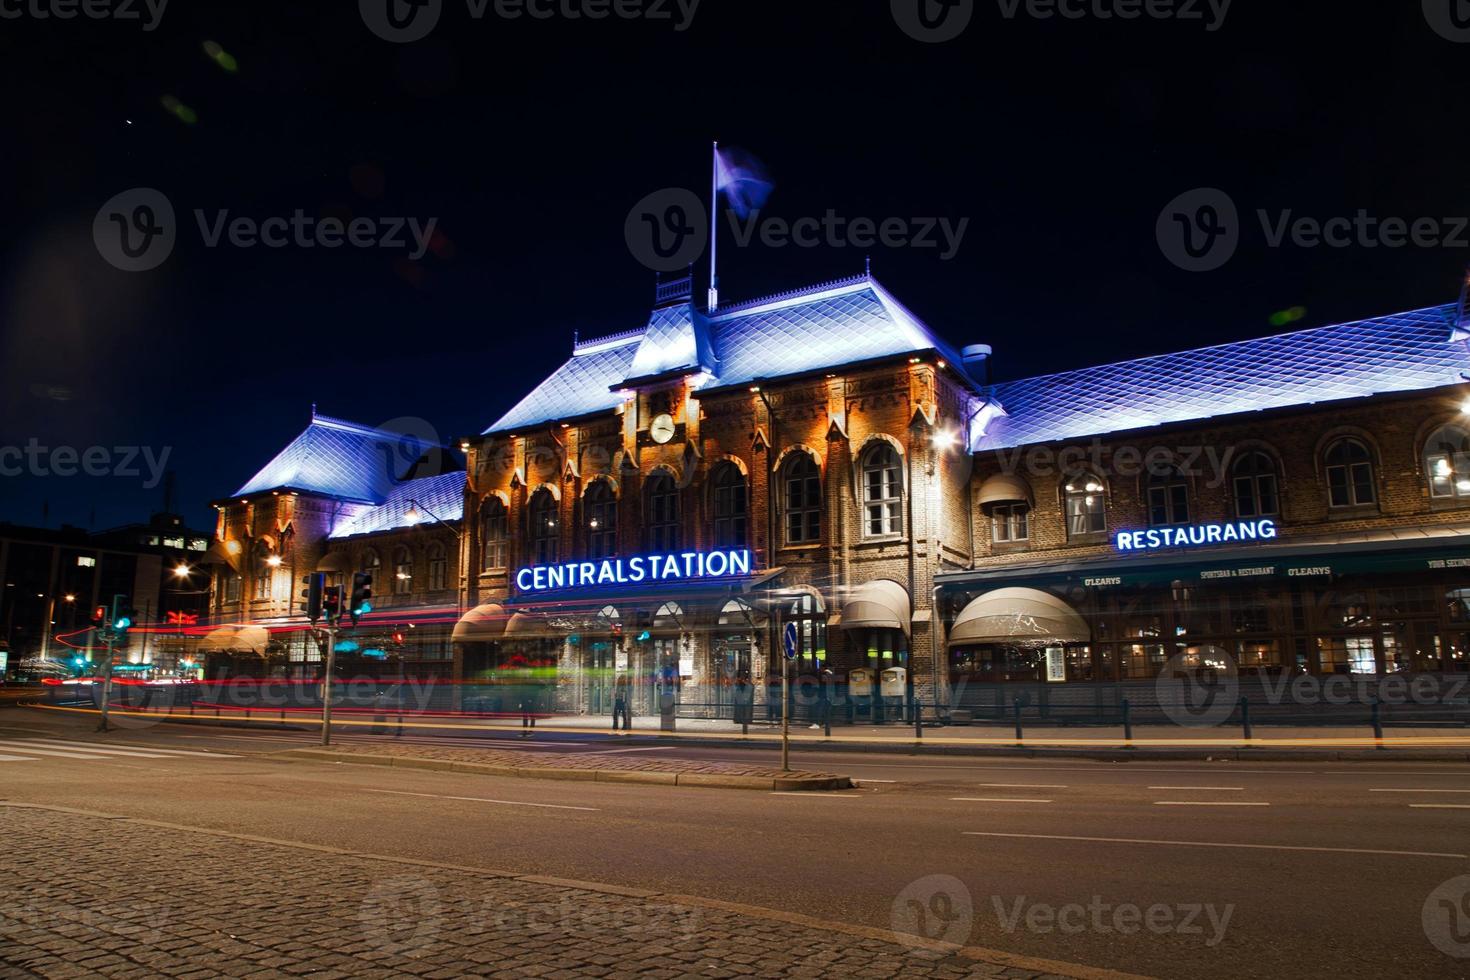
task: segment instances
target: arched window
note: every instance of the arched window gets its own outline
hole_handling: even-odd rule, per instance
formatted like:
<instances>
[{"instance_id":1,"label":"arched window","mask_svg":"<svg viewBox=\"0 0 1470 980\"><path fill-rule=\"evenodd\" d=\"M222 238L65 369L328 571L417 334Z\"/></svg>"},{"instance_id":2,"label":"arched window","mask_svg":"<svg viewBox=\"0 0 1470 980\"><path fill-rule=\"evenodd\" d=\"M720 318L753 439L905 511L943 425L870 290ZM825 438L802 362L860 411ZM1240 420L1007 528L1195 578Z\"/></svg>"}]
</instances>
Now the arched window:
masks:
<instances>
[{"instance_id":1,"label":"arched window","mask_svg":"<svg viewBox=\"0 0 1470 980\"><path fill-rule=\"evenodd\" d=\"M253 598L258 601L271 599L273 592L273 579L276 566L271 563L271 552L268 544L264 540L255 542L252 550L253 564Z\"/></svg>"},{"instance_id":2,"label":"arched window","mask_svg":"<svg viewBox=\"0 0 1470 980\"><path fill-rule=\"evenodd\" d=\"M543 488L535 493L531 501L529 511L530 535L533 563L539 565L553 564L559 561L560 530L557 518L557 502L551 491Z\"/></svg>"},{"instance_id":3,"label":"arched window","mask_svg":"<svg viewBox=\"0 0 1470 980\"><path fill-rule=\"evenodd\" d=\"M408 595L412 590L412 558L407 548L401 547L395 550L393 557L393 569L394 573L393 590L394 595Z\"/></svg>"},{"instance_id":4,"label":"arched window","mask_svg":"<svg viewBox=\"0 0 1470 980\"><path fill-rule=\"evenodd\" d=\"M584 496L584 516L587 541L586 554L593 559L609 558L617 551L617 499L608 483L599 479L589 486Z\"/></svg>"},{"instance_id":5,"label":"arched window","mask_svg":"<svg viewBox=\"0 0 1470 980\"><path fill-rule=\"evenodd\" d=\"M903 484L901 457L895 448L886 442L877 442L862 455L862 468L864 532L869 537L903 534L902 506Z\"/></svg>"},{"instance_id":6,"label":"arched window","mask_svg":"<svg viewBox=\"0 0 1470 980\"><path fill-rule=\"evenodd\" d=\"M1431 435L1426 443L1424 451L1424 463L1432 497L1436 499L1470 498L1470 434L1457 426L1449 425L1441 428Z\"/></svg>"},{"instance_id":7,"label":"arched window","mask_svg":"<svg viewBox=\"0 0 1470 980\"><path fill-rule=\"evenodd\" d=\"M820 472L814 460L803 451L793 454L784 468L782 476L785 525L785 540L788 545L812 544L821 541L821 483Z\"/></svg>"},{"instance_id":8,"label":"arched window","mask_svg":"<svg viewBox=\"0 0 1470 980\"><path fill-rule=\"evenodd\" d=\"M447 589L447 554L444 545L436 542L430 545L427 552L428 578L428 591L441 591Z\"/></svg>"},{"instance_id":9,"label":"arched window","mask_svg":"<svg viewBox=\"0 0 1470 980\"><path fill-rule=\"evenodd\" d=\"M1184 525L1190 523L1189 490L1187 480L1179 470L1171 466L1149 474L1148 491L1149 518L1152 526Z\"/></svg>"},{"instance_id":10,"label":"arched window","mask_svg":"<svg viewBox=\"0 0 1470 980\"><path fill-rule=\"evenodd\" d=\"M1377 501L1371 453L1363 443L1355 439L1344 438L1336 441L1328 448L1325 458L1330 505L1335 508L1341 508L1373 505Z\"/></svg>"},{"instance_id":11,"label":"arched window","mask_svg":"<svg viewBox=\"0 0 1470 980\"><path fill-rule=\"evenodd\" d=\"M713 519L713 545L720 548L743 547L748 543L748 496L745 476L735 464L727 461L718 465L712 475Z\"/></svg>"},{"instance_id":12,"label":"arched window","mask_svg":"<svg viewBox=\"0 0 1470 980\"><path fill-rule=\"evenodd\" d=\"M659 471L650 477L645 485L646 531L648 549L656 553L679 551L682 537L679 490L672 476L664 471Z\"/></svg>"},{"instance_id":13,"label":"arched window","mask_svg":"<svg viewBox=\"0 0 1470 980\"><path fill-rule=\"evenodd\" d=\"M1064 484L1064 498L1069 538L1073 537L1105 533L1107 529L1106 508L1106 489L1101 479L1092 473L1084 471L1071 475Z\"/></svg>"},{"instance_id":14,"label":"arched window","mask_svg":"<svg viewBox=\"0 0 1470 980\"><path fill-rule=\"evenodd\" d=\"M506 507L498 497L491 496L484 501L481 511L481 531L482 571L488 571L507 568L508 558L508 517Z\"/></svg>"},{"instance_id":15,"label":"arched window","mask_svg":"<svg viewBox=\"0 0 1470 980\"><path fill-rule=\"evenodd\" d=\"M1238 458L1232 469L1232 484L1237 515L1243 519L1277 516L1280 509L1277 469L1273 460L1265 452L1253 451Z\"/></svg>"}]
</instances>

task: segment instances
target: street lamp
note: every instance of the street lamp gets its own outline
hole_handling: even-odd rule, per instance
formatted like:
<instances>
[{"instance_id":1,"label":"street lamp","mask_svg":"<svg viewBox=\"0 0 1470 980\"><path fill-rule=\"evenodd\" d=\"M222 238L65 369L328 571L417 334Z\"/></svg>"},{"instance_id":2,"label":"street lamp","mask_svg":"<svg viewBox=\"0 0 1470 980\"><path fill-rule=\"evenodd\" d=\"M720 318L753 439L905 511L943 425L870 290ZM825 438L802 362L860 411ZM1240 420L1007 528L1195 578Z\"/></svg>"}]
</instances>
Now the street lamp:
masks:
<instances>
[{"instance_id":1,"label":"street lamp","mask_svg":"<svg viewBox=\"0 0 1470 980\"><path fill-rule=\"evenodd\" d=\"M405 519L411 525L417 525L422 521L424 516L428 516L433 521L443 526L456 535L457 538L463 539L463 532L442 520L426 507L416 500L410 499L408 503L408 508L405 514Z\"/></svg>"},{"instance_id":2,"label":"street lamp","mask_svg":"<svg viewBox=\"0 0 1470 980\"><path fill-rule=\"evenodd\" d=\"M187 564L181 563L173 570L173 574L181 580L188 579L192 570Z\"/></svg>"}]
</instances>

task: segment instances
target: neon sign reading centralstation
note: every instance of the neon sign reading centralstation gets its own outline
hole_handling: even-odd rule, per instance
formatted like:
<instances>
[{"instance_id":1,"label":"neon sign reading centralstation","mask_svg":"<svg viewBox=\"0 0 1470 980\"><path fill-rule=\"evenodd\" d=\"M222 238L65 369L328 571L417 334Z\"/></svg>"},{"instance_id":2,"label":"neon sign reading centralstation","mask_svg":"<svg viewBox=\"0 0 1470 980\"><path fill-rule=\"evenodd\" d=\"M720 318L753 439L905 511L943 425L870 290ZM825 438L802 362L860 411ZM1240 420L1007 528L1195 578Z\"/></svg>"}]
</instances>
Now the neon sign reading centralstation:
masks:
<instances>
[{"instance_id":1,"label":"neon sign reading centralstation","mask_svg":"<svg viewBox=\"0 0 1470 980\"><path fill-rule=\"evenodd\" d=\"M1121 531L1116 535L1115 546L1118 551L1150 551L1163 548L1194 547L1248 541L1269 540L1277 538L1277 526L1273 519L1200 525L1185 527L1166 527L1141 531Z\"/></svg>"},{"instance_id":2,"label":"neon sign reading centralstation","mask_svg":"<svg viewBox=\"0 0 1470 980\"><path fill-rule=\"evenodd\" d=\"M543 592L563 589L658 582L717 580L751 575L752 555L748 549L734 549L587 561L521 568L516 575L516 586L521 593Z\"/></svg>"}]
</instances>

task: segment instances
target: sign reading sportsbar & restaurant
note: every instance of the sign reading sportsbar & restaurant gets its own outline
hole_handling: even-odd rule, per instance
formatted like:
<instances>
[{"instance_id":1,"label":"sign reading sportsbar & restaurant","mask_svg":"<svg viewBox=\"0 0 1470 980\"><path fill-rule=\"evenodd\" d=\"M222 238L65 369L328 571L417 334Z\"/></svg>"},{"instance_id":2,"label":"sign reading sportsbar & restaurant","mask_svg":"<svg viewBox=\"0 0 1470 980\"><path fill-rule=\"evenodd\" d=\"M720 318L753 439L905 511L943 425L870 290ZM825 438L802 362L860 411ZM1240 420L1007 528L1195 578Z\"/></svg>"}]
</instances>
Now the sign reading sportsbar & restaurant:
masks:
<instances>
[{"instance_id":1,"label":"sign reading sportsbar & restaurant","mask_svg":"<svg viewBox=\"0 0 1470 980\"><path fill-rule=\"evenodd\" d=\"M514 579L520 593L539 593L566 589L647 583L702 582L750 576L752 569L752 555L749 549L728 549L703 552L691 552L574 562L521 568Z\"/></svg>"},{"instance_id":2,"label":"sign reading sportsbar & restaurant","mask_svg":"<svg viewBox=\"0 0 1470 980\"><path fill-rule=\"evenodd\" d=\"M1273 519L1188 526L1164 527L1140 531L1119 531L1115 539L1115 547L1119 552L1148 551L1166 548L1179 548L1270 540L1277 538L1277 525Z\"/></svg>"}]
</instances>

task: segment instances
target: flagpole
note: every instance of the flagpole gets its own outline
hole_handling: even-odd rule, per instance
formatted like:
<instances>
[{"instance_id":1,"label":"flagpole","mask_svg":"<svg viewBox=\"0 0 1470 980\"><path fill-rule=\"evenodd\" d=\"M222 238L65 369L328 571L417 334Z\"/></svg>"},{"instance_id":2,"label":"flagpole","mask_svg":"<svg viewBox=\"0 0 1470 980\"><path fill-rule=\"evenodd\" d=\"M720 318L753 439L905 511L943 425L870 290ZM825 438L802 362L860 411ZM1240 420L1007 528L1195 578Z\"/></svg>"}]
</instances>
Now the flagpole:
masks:
<instances>
[{"instance_id":1,"label":"flagpole","mask_svg":"<svg viewBox=\"0 0 1470 980\"><path fill-rule=\"evenodd\" d=\"M714 141L712 152L712 190L710 220L710 254L711 258L710 281L708 296L708 308L710 312L716 311L719 301L719 283L717 269L718 217L719 211L719 176L718 141Z\"/></svg>"}]
</instances>

